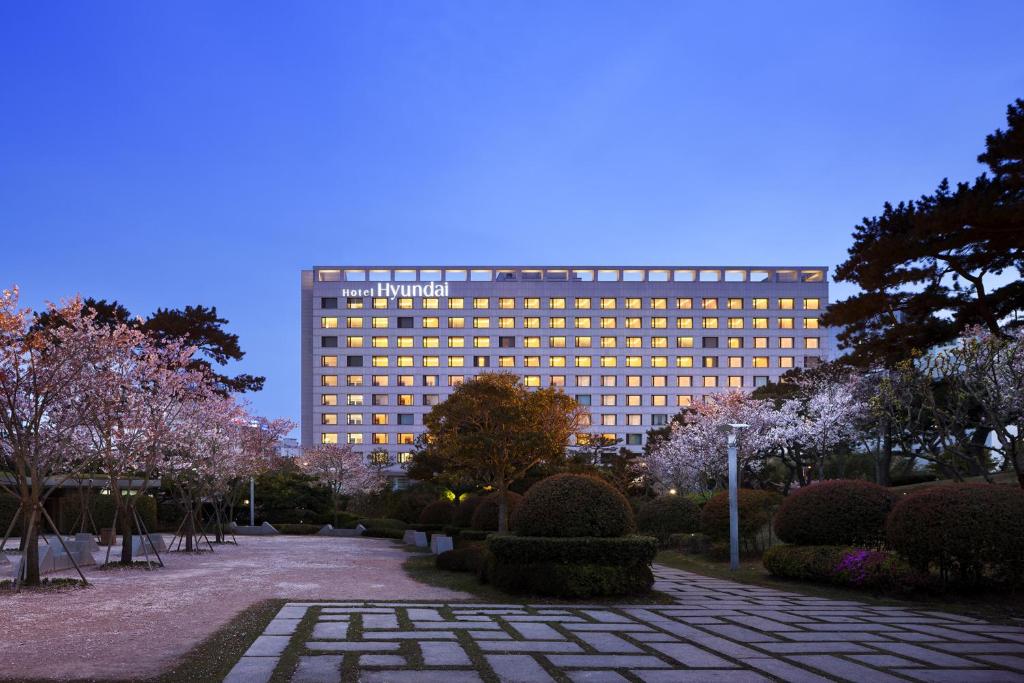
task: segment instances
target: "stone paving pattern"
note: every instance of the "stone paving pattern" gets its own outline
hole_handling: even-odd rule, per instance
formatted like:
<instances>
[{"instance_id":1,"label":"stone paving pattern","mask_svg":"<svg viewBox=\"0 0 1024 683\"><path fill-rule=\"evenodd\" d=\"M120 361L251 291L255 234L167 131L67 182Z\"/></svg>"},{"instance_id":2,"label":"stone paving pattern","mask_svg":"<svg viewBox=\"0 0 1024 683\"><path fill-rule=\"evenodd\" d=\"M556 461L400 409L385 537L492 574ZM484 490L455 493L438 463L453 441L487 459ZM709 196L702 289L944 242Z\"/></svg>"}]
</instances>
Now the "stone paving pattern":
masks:
<instances>
[{"instance_id":1,"label":"stone paving pattern","mask_svg":"<svg viewBox=\"0 0 1024 683\"><path fill-rule=\"evenodd\" d=\"M227 676L228 683L267 682L279 667L278 678L299 683L354 681L398 683L428 681L451 683L570 681L576 683L725 681L736 683L779 680L806 683L837 680L864 683L910 680L955 683L1024 681L1024 626L998 625L954 614L825 599L716 579L656 566L656 589L672 595L675 605L575 606L423 602L419 603L373 602L288 603ZM297 665L280 660L293 638L302 641Z\"/></svg>"}]
</instances>

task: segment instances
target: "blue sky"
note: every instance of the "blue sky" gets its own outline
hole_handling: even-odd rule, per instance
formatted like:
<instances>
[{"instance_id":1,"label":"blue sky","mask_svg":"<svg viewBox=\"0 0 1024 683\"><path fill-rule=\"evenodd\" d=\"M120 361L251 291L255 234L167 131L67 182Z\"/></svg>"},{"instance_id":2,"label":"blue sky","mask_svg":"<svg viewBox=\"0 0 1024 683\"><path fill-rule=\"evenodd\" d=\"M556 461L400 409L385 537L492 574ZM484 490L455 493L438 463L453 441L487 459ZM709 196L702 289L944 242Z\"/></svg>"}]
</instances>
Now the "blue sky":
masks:
<instances>
[{"instance_id":1,"label":"blue sky","mask_svg":"<svg viewBox=\"0 0 1024 683\"><path fill-rule=\"evenodd\" d=\"M975 161L987 133L1004 123L1005 106L1024 93L1023 2L696 3L679 2L136 2L42 3L25 0L0 4L0 286L18 283L30 305L74 293L120 300L137 313L195 303L216 305L249 353L241 367L269 378L253 405L267 415L299 418L299 271L316 263L731 264L838 264L844 257L852 227L883 204L930 191L942 176L965 180L982 171Z\"/></svg>"}]
</instances>

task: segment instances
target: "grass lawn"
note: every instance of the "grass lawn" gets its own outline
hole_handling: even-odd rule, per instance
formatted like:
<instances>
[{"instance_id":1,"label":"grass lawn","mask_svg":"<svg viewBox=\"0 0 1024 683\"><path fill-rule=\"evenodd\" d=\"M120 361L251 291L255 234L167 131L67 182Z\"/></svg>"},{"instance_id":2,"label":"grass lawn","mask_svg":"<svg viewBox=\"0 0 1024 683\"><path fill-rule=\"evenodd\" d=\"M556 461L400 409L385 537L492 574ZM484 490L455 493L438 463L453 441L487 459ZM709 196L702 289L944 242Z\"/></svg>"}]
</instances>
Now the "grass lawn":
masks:
<instances>
[{"instance_id":1,"label":"grass lawn","mask_svg":"<svg viewBox=\"0 0 1024 683\"><path fill-rule=\"evenodd\" d=\"M607 598L600 597L565 600L544 596L535 596L523 594L510 594L499 590L488 584L481 584L473 573L442 570L435 567L435 555L411 550L412 555L402 564L403 568L410 577L428 585L466 592L472 595L476 601L495 603L564 604L672 604L672 597L654 590L642 596Z\"/></svg>"},{"instance_id":2,"label":"grass lawn","mask_svg":"<svg viewBox=\"0 0 1024 683\"><path fill-rule=\"evenodd\" d=\"M699 555L685 554L671 550L664 550L657 555L655 562L670 567L712 577L838 600L855 600L870 604L897 606L913 609L936 610L956 613L1000 623L1019 625L1024 617L1024 589L1014 592L941 595L916 595L908 597L881 595L868 592L821 584L781 579L771 576L758 558L743 558L737 572L730 571L728 562L714 561Z\"/></svg>"}]
</instances>

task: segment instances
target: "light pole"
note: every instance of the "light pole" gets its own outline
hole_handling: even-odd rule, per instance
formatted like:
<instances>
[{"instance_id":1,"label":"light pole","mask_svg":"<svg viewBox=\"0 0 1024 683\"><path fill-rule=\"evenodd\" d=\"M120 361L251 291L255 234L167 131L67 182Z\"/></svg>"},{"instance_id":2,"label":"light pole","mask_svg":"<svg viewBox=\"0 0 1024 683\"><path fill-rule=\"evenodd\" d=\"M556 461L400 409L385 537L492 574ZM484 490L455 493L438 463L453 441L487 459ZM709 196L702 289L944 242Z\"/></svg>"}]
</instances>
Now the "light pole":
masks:
<instances>
[{"instance_id":1,"label":"light pole","mask_svg":"<svg viewBox=\"0 0 1024 683\"><path fill-rule=\"evenodd\" d=\"M730 430L727 435L728 453L728 491L730 534L730 568L733 572L739 569L739 523L738 500L738 470L737 437L739 430L746 428L750 425L739 423L729 423Z\"/></svg>"},{"instance_id":2,"label":"light pole","mask_svg":"<svg viewBox=\"0 0 1024 683\"><path fill-rule=\"evenodd\" d=\"M255 494L254 489L255 485L254 481L254 477L250 477L250 494L249 499L250 515L250 526L255 526Z\"/></svg>"}]
</instances>

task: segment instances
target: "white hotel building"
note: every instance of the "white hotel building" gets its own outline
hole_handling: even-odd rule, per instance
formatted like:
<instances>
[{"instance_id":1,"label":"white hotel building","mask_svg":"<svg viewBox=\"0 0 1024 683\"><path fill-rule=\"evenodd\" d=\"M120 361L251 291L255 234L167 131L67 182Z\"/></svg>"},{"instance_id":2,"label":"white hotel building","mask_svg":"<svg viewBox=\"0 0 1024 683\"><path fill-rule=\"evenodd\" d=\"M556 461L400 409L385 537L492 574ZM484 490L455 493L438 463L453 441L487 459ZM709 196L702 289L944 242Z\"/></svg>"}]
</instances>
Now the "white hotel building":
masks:
<instances>
[{"instance_id":1,"label":"white hotel building","mask_svg":"<svg viewBox=\"0 0 1024 683\"><path fill-rule=\"evenodd\" d=\"M384 448L396 467L408 459L413 440L423 429L423 416L461 382L481 371L508 371L520 375L527 386L557 385L590 409L592 433L612 435L634 451L642 448L647 430L667 424L673 414L710 394L735 389L748 391L775 379L793 367L812 367L829 357L829 333L819 325L819 316L828 302L827 267L670 267L318 266L301 274L302 330L302 445L349 443L365 453Z\"/></svg>"}]
</instances>

